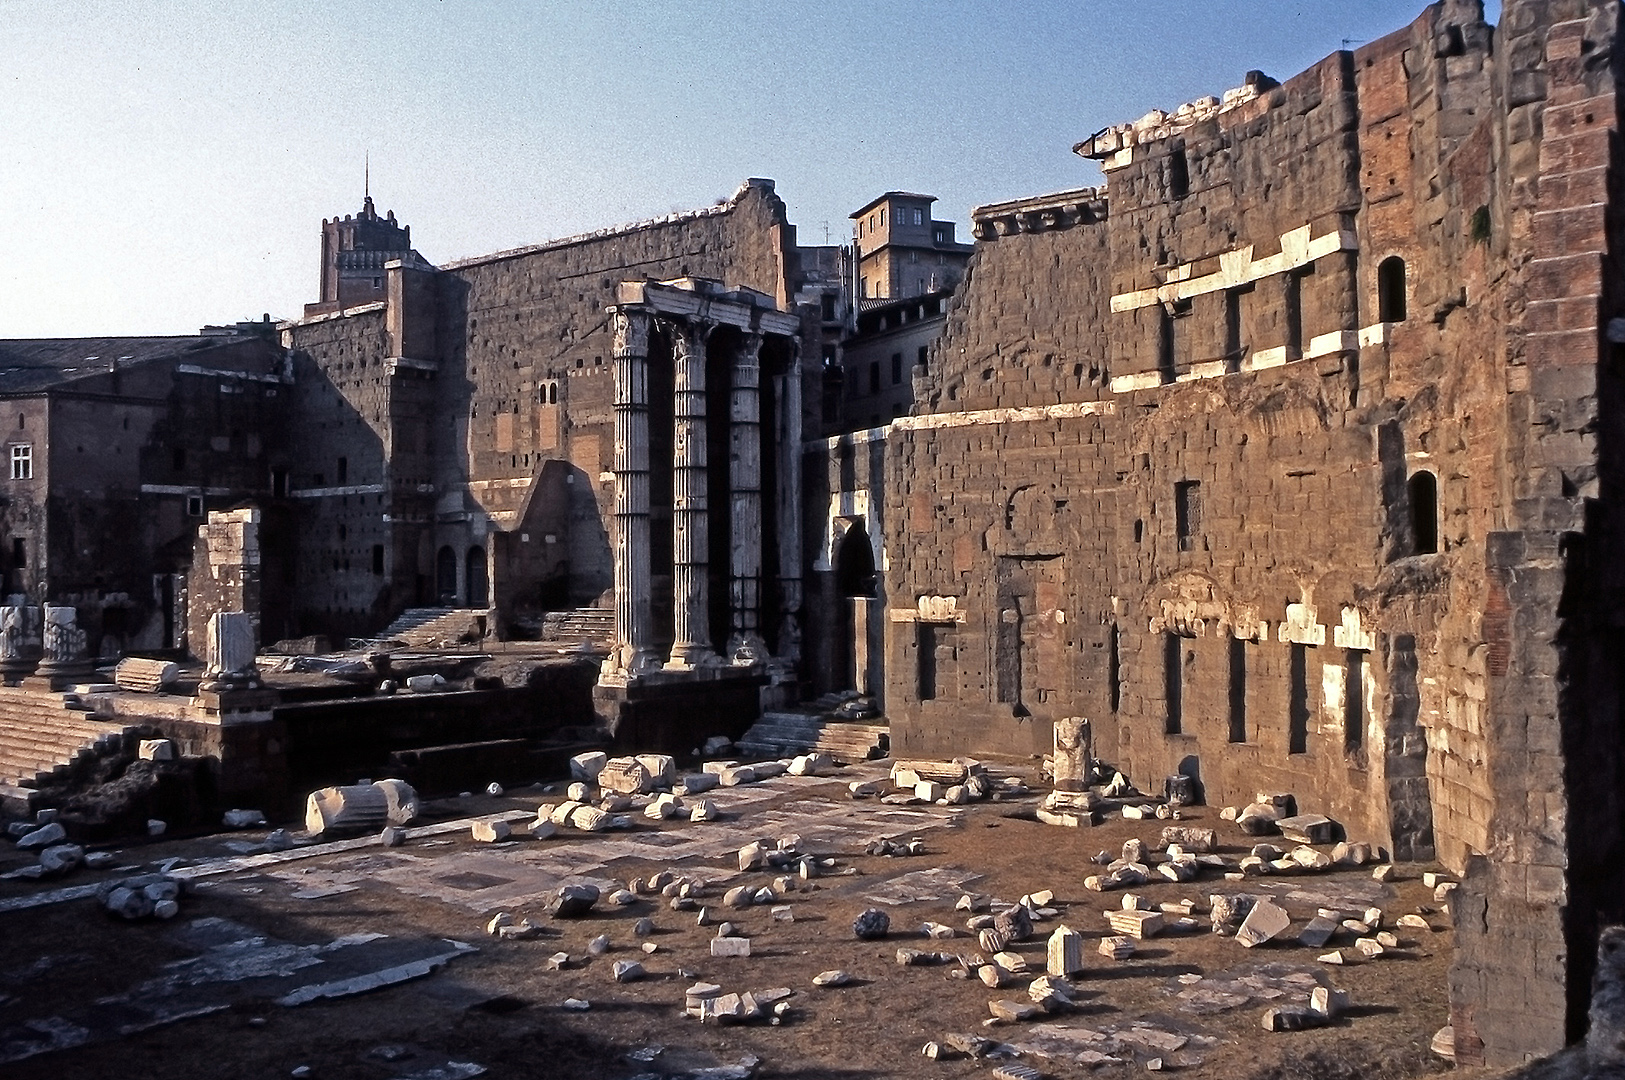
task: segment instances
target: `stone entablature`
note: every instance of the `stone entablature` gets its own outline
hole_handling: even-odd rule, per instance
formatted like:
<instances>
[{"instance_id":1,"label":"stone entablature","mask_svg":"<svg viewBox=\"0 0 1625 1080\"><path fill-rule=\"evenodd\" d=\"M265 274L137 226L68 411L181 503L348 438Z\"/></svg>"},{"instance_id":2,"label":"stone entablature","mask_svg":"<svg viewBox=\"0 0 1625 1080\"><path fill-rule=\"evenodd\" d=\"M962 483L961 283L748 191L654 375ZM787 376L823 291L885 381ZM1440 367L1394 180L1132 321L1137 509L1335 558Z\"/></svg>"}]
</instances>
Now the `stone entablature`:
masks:
<instances>
[{"instance_id":1,"label":"stone entablature","mask_svg":"<svg viewBox=\"0 0 1625 1080\"><path fill-rule=\"evenodd\" d=\"M1258 99L1277 84L1261 72L1249 72L1243 85L1224 91L1222 97L1208 96L1182 105L1172 113L1154 109L1135 121L1107 127L1074 146L1074 152L1080 156L1100 161L1102 170L1109 172L1132 163L1134 147L1171 138L1205 121L1214 119Z\"/></svg>"}]
</instances>

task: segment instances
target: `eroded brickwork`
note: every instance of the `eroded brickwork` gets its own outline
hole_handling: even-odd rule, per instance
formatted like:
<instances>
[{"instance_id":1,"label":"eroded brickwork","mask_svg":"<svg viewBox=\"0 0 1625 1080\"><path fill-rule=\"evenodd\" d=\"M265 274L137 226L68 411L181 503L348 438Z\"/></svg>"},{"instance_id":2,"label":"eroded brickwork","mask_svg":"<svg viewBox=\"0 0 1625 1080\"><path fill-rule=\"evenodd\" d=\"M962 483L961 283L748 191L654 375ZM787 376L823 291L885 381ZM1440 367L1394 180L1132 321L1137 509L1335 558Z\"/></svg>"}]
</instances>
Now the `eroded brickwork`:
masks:
<instances>
[{"instance_id":1,"label":"eroded brickwork","mask_svg":"<svg viewBox=\"0 0 1625 1080\"><path fill-rule=\"evenodd\" d=\"M1214 804L1284 788L1395 854L1467 869L1453 995L1460 1056L1504 1063L1560 1046L1581 1024L1596 925L1619 916L1618 579L1603 337L1622 280L1610 256L1616 118L1613 5L1508 2L1498 32L1473 2L1436 3L1409 27L1278 83L1257 75L1224 97L1097 134L1078 148L1106 168L1106 188L990 206L977 211L978 248L908 416L886 429L887 704L899 753L1044 752L1055 719L1090 718L1098 751L1149 790L1174 771L1197 774Z\"/></svg>"}]
</instances>

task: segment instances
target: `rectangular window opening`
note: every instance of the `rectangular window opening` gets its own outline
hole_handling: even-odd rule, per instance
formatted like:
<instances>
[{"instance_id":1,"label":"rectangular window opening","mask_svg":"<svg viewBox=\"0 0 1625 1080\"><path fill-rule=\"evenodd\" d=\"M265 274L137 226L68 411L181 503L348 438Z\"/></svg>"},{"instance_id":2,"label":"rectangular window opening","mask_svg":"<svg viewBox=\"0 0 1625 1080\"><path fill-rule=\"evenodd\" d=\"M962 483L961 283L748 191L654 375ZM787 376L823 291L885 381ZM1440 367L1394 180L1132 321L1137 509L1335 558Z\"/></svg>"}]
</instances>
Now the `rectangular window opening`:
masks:
<instances>
[{"instance_id":1,"label":"rectangular window opening","mask_svg":"<svg viewBox=\"0 0 1625 1080\"><path fill-rule=\"evenodd\" d=\"M1229 665L1228 710L1229 724L1228 741L1232 743L1243 743L1247 742L1246 721L1246 641L1232 636L1229 640Z\"/></svg>"},{"instance_id":2,"label":"rectangular window opening","mask_svg":"<svg viewBox=\"0 0 1625 1080\"><path fill-rule=\"evenodd\" d=\"M371 557L372 573L378 576L382 576L385 571L385 550L383 544L374 544L371 550Z\"/></svg>"},{"instance_id":3,"label":"rectangular window opening","mask_svg":"<svg viewBox=\"0 0 1625 1080\"><path fill-rule=\"evenodd\" d=\"M937 666L938 628L933 624L922 622L917 624L918 628L918 698L922 701L934 700L937 696Z\"/></svg>"},{"instance_id":4,"label":"rectangular window opening","mask_svg":"<svg viewBox=\"0 0 1625 1080\"><path fill-rule=\"evenodd\" d=\"M11 446L10 461L11 466L10 477L14 480L27 480L33 478L33 469L32 448L31 443Z\"/></svg>"},{"instance_id":5,"label":"rectangular window opening","mask_svg":"<svg viewBox=\"0 0 1625 1080\"><path fill-rule=\"evenodd\" d=\"M1182 733L1183 678L1182 665L1182 646L1180 636L1167 632L1164 636L1164 673L1166 710L1165 715L1165 735L1178 735Z\"/></svg>"},{"instance_id":6,"label":"rectangular window opening","mask_svg":"<svg viewBox=\"0 0 1625 1080\"><path fill-rule=\"evenodd\" d=\"M1310 714L1307 669L1307 646L1293 642L1290 647L1288 716L1289 754L1302 754L1307 752L1307 738Z\"/></svg>"},{"instance_id":7,"label":"rectangular window opening","mask_svg":"<svg viewBox=\"0 0 1625 1080\"><path fill-rule=\"evenodd\" d=\"M1347 650L1344 704L1344 730L1345 752L1353 753L1359 751L1363 744L1364 716L1364 652L1357 650Z\"/></svg>"}]
</instances>

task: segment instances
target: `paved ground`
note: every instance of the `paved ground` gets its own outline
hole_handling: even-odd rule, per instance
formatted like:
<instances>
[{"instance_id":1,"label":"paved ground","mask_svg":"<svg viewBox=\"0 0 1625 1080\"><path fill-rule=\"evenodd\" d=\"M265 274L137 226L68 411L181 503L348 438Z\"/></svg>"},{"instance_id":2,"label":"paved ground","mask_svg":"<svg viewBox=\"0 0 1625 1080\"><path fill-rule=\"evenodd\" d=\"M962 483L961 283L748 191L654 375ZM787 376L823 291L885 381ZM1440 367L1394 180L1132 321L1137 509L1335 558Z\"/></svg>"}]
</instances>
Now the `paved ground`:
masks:
<instances>
[{"instance_id":1,"label":"paved ground","mask_svg":"<svg viewBox=\"0 0 1625 1080\"><path fill-rule=\"evenodd\" d=\"M744 1063L764 1077L973 1077L1015 1060L1055 1077L1141 1075L1154 1059L1184 1075L1207 1077L1414 1075L1443 1067L1425 1051L1446 1017L1445 980L1452 934L1414 866L1387 885L1356 869L1281 878L1154 884L1135 890L1156 903L1189 898L1205 913L1211 892L1271 893L1294 915L1293 934L1322 906L1355 914L1374 904L1391 918L1422 910L1435 930L1400 931L1401 947L1375 962L1333 967L1315 957L1353 939L1346 933L1322 950L1275 942L1250 951L1205 930L1153 938L1118 963L1094 951L1122 895L1084 890L1092 856L1136 835L1152 846L1165 822L1112 819L1093 829L1061 829L1032 821L1035 796L954 809L850 800L844 782L885 774L872 764L827 780L791 777L710 793L727 815L715 823L637 821L633 830L486 846L471 842L465 818L526 815L549 797L538 789L432 803L406 846L386 850L370 839L259 854L264 832L163 842L120 850L119 864L150 867L173 857L192 888L173 922L115 922L84 895L106 870L43 884L0 879L0 1073L10 1077L287 1077L303 1065L317 1078L579 1077L675 1076ZM1084 933L1089 970L1075 981L1079 1006L1063 1015L985 1029L991 998L1025 999L1025 983L997 991L953 975L957 965L899 966L899 947L964 952L977 948L954 904L965 889L1010 901L1038 889L1054 890L1057 913L1016 949L1042 973L1045 936L1062 922ZM772 872L738 872L734 854L746 841L792 835L836 866L777 905L726 913L753 941L750 958L711 958L711 928L651 895L579 920L550 920L545 906L560 884L587 880L608 890L667 869L707 881L712 904L732 884L768 885ZM794 990L781 1024L705 1025L682 1014L685 987L702 979L732 991ZM1328 1029L1267 1035L1258 1024L1265 1007L1303 1002L1318 983L1350 990L1355 1009ZM964 1031L986 1035L1016 1057L932 1061L919 1054L922 1044ZM500 910L544 925L543 936L514 942L485 936L483 922ZM1206 807L1186 816L1219 831L1224 855L1241 857L1254 842ZM890 939L863 943L851 935L852 918L875 905L891 914ZM924 839L925 854L904 859L864 855L866 843L880 836ZM610 965L635 958L648 970L642 982L615 983ZM833 967L853 973L850 986L819 989L811 977ZM654 953L644 954L632 926L643 915L655 920ZM957 927L953 941L928 941L917 929L928 920ZM545 958L562 950L573 958L567 970L548 970ZM587 942L606 933L609 953L588 957ZM7 849L0 872L29 861ZM584 1012L562 1007L571 997L591 1004Z\"/></svg>"}]
</instances>

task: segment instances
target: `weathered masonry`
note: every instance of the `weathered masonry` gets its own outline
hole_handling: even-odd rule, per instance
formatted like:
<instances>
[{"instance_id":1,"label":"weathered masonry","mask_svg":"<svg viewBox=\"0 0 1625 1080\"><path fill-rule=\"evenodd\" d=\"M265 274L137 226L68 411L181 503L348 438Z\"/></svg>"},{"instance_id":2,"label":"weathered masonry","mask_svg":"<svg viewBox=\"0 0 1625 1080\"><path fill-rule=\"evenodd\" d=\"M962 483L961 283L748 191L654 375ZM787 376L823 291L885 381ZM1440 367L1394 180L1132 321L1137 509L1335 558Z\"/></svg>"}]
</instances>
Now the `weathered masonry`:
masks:
<instances>
[{"instance_id":1,"label":"weathered masonry","mask_svg":"<svg viewBox=\"0 0 1625 1080\"><path fill-rule=\"evenodd\" d=\"M612 535L617 512L617 431L629 386L617 381L617 324L638 316L616 311L623 283L708 278L757 297L740 303L751 310L786 309L793 291L794 231L770 181L752 180L714 207L434 267L405 256L382 263L380 300L346 308L341 299L285 327L284 343L294 354L294 411L300 445L299 465L285 478L286 496L298 509L297 632L372 633L409 605L442 605L487 610L499 633L520 613L596 603L617 585ZM670 520L655 530L653 575L670 574ZM764 355L778 379L800 361L771 335ZM668 407L653 422L658 454L671 445L673 415ZM723 575L712 595L728 596L725 557L686 564ZM655 590L654 617L670 619L670 582ZM730 412L724 405L691 419L701 426L724 423ZM407 237L391 223L376 245L402 247ZM652 379L672 378L668 366L650 368ZM332 242L324 228L324 273ZM695 287L665 291L700 298ZM732 336L714 355L731 356ZM670 340L661 329L653 336L665 349ZM659 497L654 512L670 513Z\"/></svg>"},{"instance_id":2,"label":"weathered masonry","mask_svg":"<svg viewBox=\"0 0 1625 1080\"><path fill-rule=\"evenodd\" d=\"M1229 93L1096 133L1075 149L1102 164L1106 186L980 208L977 247L937 347L917 378L915 412L863 437L884 483L831 473L831 500L882 497L885 540L873 597L884 603L884 691L898 753L1043 752L1060 717L1089 717L1099 752L1147 787L1178 771L1198 776L1214 804L1285 788L1405 859L1434 856L1464 872L1452 993L1458 1060L1503 1063L1556 1049L1582 1032L1597 925L1625 918L1622 821L1620 468L1622 297L1614 4L1507 0L1499 29L1486 25L1477 2L1433 4L1410 27L1278 83L1256 73Z\"/></svg>"}]
</instances>

